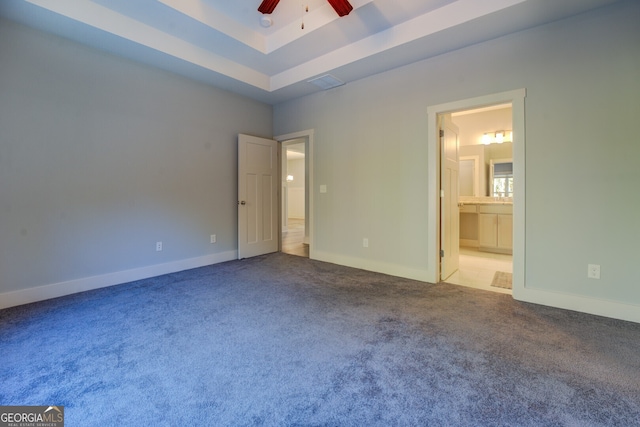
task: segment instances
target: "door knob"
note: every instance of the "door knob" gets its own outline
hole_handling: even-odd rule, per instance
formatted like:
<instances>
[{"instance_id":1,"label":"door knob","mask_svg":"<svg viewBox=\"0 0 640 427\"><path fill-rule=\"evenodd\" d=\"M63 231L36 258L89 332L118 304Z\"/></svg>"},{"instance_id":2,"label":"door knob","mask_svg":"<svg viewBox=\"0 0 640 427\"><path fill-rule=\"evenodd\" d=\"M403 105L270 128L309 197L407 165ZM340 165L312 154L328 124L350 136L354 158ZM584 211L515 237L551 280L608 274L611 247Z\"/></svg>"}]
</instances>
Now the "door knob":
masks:
<instances>
[{"instance_id":1,"label":"door knob","mask_svg":"<svg viewBox=\"0 0 640 427\"><path fill-rule=\"evenodd\" d=\"M237 202L241 205L246 205L246 203L244 200L242 201Z\"/></svg>"}]
</instances>

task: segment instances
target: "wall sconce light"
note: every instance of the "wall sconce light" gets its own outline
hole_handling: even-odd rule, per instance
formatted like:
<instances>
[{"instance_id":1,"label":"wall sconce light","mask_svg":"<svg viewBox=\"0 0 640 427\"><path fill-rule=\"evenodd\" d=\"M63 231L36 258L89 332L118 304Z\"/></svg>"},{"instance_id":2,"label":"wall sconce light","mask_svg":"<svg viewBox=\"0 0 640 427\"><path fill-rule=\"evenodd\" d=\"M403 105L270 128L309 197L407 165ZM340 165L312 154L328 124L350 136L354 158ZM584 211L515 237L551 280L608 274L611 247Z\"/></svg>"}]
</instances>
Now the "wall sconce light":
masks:
<instances>
[{"instance_id":1,"label":"wall sconce light","mask_svg":"<svg viewBox=\"0 0 640 427\"><path fill-rule=\"evenodd\" d=\"M286 180L288 182L292 182L294 179L293 175L287 175Z\"/></svg>"}]
</instances>

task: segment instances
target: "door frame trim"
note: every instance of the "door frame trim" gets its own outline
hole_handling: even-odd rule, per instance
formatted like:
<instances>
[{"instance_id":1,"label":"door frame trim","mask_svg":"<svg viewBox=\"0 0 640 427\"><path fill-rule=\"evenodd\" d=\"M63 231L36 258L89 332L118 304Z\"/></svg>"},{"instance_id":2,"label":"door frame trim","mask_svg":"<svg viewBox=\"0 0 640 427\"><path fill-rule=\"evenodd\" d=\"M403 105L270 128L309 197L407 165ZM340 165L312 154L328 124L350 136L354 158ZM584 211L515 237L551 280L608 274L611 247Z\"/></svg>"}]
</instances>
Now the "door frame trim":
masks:
<instances>
[{"instance_id":1,"label":"door frame trim","mask_svg":"<svg viewBox=\"0 0 640 427\"><path fill-rule=\"evenodd\" d=\"M308 216L309 252L309 258L314 259L315 246L314 231L314 167L314 128L276 136L272 138L279 142L280 151L282 152L282 143L288 140L306 138L307 144L305 155L307 159L305 166L307 170L308 182L308 191L305 191L305 198L308 198L308 210L305 214ZM283 200L279 200L279 205L281 210ZM280 212L278 217L282 218L282 212ZM280 238L280 251L281 249L281 236Z\"/></svg>"},{"instance_id":2,"label":"door frame trim","mask_svg":"<svg viewBox=\"0 0 640 427\"><path fill-rule=\"evenodd\" d=\"M439 114L448 113L504 103L511 103L512 109L514 180L514 189L513 212L514 219L513 240L513 295L516 299L519 294L524 292L525 284L525 232L526 228L525 213L525 151L525 106L526 88L514 90L455 101L427 107L428 123L427 148L428 152L427 167L428 173L427 194L429 208L427 218L428 232L427 243L428 253L427 266L429 281L437 283L440 276L440 265L439 260L440 242L440 155L437 119Z\"/></svg>"}]
</instances>

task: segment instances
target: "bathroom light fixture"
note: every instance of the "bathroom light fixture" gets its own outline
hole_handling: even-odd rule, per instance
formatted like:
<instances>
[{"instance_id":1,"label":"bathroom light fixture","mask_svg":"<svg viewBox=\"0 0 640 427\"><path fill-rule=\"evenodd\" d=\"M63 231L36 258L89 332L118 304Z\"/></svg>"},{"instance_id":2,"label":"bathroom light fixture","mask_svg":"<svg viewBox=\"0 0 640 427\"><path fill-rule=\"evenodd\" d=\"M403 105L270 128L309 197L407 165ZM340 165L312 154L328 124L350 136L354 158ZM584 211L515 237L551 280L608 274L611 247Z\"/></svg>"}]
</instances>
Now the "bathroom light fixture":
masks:
<instances>
[{"instance_id":1,"label":"bathroom light fixture","mask_svg":"<svg viewBox=\"0 0 640 427\"><path fill-rule=\"evenodd\" d=\"M494 143L501 144L505 142L513 142L513 132L510 130L498 130L500 131L490 132L484 133L481 138L481 143L484 145L488 145Z\"/></svg>"}]
</instances>

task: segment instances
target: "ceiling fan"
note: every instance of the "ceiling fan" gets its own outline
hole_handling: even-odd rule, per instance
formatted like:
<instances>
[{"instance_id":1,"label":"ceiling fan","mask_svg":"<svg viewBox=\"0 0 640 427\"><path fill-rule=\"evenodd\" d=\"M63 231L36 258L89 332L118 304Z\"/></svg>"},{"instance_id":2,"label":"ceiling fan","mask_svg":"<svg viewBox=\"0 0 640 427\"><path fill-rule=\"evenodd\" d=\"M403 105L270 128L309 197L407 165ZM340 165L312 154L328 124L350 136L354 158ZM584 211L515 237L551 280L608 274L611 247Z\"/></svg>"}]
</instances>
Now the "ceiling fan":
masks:
<instances>
[{"instance_id":1,"label":"ceiling fan","mask_svg":"<svg viewBox=\"0 0 640 427\"><path fill-rule=\"evenodd\" d=\"M349 14L354 7L346 0L328 0L328 1L340 17L345 16ZM278 4L280 0L263 0L258 9L261 13L266 14L271 14L275 8Z\"/></svg>"}]
</instances>

